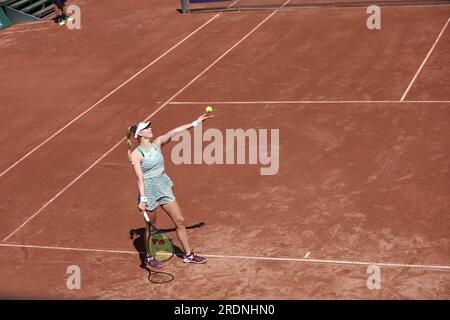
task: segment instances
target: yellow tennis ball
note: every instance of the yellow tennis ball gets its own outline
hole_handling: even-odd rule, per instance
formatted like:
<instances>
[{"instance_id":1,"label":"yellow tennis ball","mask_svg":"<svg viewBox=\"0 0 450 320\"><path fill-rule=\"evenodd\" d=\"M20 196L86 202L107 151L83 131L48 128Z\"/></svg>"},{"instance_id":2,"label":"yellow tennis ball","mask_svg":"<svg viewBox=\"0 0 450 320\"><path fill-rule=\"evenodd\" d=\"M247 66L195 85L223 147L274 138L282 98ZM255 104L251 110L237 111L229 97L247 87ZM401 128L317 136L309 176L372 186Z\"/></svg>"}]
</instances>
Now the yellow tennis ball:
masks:
<instances>
[{"instance_id":1,"label":"yellow tennis ball","mask_svg":"<svg viewBox=\"0 0 450 320\"><path fill-rule=\"evenodd\" d=\"M207 113L211 113L213 110L214 109L210 106L207 106L205 109L205 110Z\"/></svg>"}]
</instances>

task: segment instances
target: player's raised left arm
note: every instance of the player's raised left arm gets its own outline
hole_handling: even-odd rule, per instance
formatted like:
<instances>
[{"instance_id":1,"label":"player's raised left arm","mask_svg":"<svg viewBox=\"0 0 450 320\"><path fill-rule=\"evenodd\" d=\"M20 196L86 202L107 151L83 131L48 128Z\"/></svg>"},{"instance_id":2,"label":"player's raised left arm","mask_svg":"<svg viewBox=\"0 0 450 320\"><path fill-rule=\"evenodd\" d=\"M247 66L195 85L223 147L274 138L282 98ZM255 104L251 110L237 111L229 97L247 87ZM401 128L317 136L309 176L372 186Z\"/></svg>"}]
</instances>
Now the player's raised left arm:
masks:
<instances>
[{"instance_id":1,"label":"player's raised left arm","mask_svg":"<svg viewBox=\"0 0 450 320\"><path fill-rule=\"evenodd\" d=\"M154 143L159 147L161 147L172 140L173 137L178 133L192 128L207 120L208 119L213 117L213 115L209 115L203 114L194 121L192 123L183 125L175 128L166 133L166 134L162 135L155 139Z\"/></svg>"}]
</instances>

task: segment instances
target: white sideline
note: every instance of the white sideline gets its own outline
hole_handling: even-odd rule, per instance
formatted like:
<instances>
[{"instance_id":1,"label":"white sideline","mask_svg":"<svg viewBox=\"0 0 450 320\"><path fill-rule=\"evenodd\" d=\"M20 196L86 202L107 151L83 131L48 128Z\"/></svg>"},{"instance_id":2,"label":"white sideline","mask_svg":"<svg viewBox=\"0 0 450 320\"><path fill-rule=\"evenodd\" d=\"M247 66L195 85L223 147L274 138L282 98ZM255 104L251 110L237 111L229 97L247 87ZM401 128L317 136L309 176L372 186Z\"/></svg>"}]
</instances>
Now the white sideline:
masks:
<instances>
[{"instance_id":1,"label":"white sideline","mask_svg":"<svg viewBox=\"0 0 450 320\"><path fill-rule=\"evenodd\" d=\"M403 101L408 93L419 74L430 56L437 44L444 32L446 28L450 21L450 16L442 29L440 33L429 51L419 68L411 81L408 86L400 100L401 101Z\"/></svg>"}]
</instances>

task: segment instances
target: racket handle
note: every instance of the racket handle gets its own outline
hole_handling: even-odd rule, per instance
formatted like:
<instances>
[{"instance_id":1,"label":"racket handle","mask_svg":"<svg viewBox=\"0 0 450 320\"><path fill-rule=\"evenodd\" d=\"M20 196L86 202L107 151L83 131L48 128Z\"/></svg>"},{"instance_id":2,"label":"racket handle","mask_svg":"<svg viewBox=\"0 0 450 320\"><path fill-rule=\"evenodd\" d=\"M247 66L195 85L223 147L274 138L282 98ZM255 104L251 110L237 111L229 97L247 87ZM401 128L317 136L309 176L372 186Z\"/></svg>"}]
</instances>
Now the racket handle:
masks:
<instances>
[{"instance_id":1,"label":"racket handle","mask_svg":"<svg viewBox=\"0 0 450 320\"><path fill-rule=\"evenodd\" d=\"M142 213L144 217L144 219L147 221L145 222L150 222L150 219L145 209Z\"/></svg>"}]
</instances>

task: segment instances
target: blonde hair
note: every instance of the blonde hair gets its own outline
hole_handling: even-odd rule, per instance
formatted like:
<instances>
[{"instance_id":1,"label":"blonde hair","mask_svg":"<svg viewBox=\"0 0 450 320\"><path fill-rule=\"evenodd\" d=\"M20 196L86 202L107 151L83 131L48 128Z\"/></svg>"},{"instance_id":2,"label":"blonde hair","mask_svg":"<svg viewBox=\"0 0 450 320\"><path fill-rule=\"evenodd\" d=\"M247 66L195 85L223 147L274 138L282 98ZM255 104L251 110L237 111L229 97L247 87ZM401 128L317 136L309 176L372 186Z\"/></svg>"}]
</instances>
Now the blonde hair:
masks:
<instances>
[{"instance_id":1,"label":"blonde hair","mask_svg":"<svg viewBox=\"0 0 450 320\"><path fill-rule=\"evenodd\" d=\"M131 125L133 126L128 127L126 136L127 138L127 144L128 150L127 152L129 161L131 162L131 148L133 145L131 140L131 136L135 134L136 130L137 130L138 124ZM138 139L139 141L139 136Z\"/></svg>"}]
</instances>

